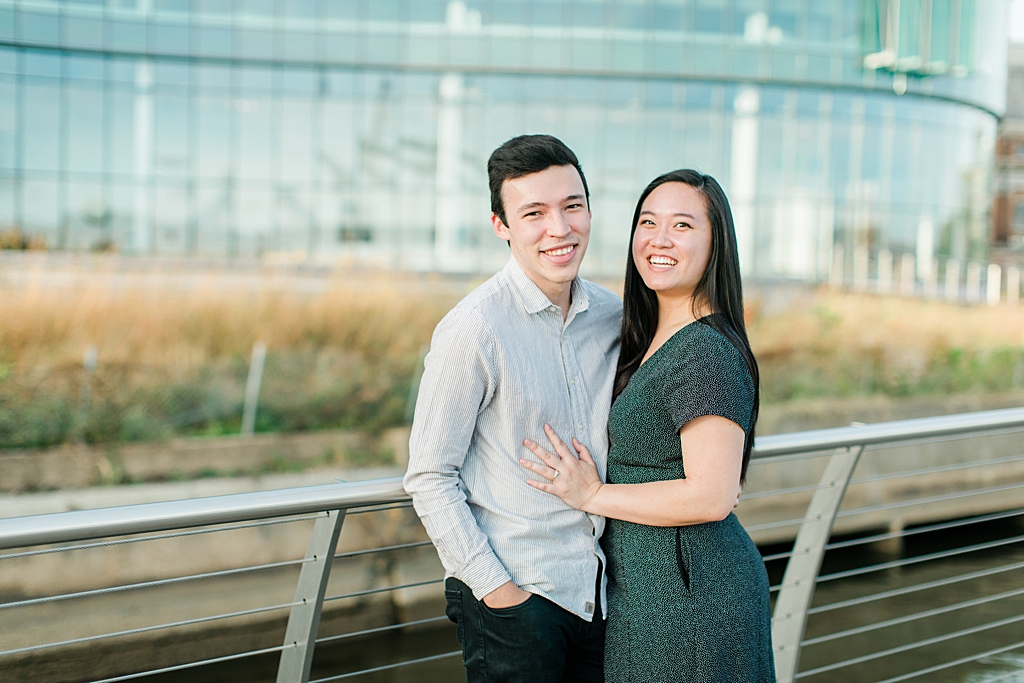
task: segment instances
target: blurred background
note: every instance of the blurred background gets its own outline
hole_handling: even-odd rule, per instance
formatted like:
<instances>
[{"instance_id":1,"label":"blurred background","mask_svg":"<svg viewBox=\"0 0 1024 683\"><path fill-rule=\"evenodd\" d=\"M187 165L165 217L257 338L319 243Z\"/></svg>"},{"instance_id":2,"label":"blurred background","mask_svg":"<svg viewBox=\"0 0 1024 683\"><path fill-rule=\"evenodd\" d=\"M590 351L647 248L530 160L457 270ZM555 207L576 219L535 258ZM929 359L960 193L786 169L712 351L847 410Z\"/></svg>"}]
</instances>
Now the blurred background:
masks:
<instances>
[{"instance_id":1,"label":"blurred background","mask_svg":"<svg viewBox=\"0 0 1024 683\"><path fill-rule=\"evenodd\" d=\"M182 435L222 435L242 431L246 381L255 381L254 432L288 432L352 427L373 434L409 422L423 347L441 314L507 259L507 247L491 235L485 164L491 149L518 133L545 132L559 136L579 154L593 193L594 231L583 274L619 288L634 199L651 177L677 167L694 167L720 178L733 204L748 295L748 319L764 374L762 433L1019 403L1024 393L1024 325L1019 304L1024 250L1024 44L1024 5L996 0L480 0L0 0L0 414L0 449L159 440ZM253 347L260 341L268 349L253 379Z\"/></svg>"},{"instance_id":2,"label":"blurred background","mask_svg":"<svg viewBox=\"0 0 1024 683\"><path fill-rule=\"evenodd\" d=\"M748 328L762 377L759 435L1024 406L1024 0L0 0L0 518L401 475L422 363L435 324L459 299L505 264L509 250L491 232L485 163L492 149L516 134L553 133L577 151L592 191L593 231L582 274L620 293L633 205L642 188L659 173L688 166L716 176L730 196L739 240ZM891 446L867 453L830 546L802 673L824 683L909 680L909 668L950 683L1024 681L1020 433ZM0 671L13 680L70 682L281 644L284 617L249 615L255 596L288 607L296 588L290 559L304 554L307 532L253 525L224 536L55 549L0 555ZM365 681L449 681L461 678L459 660L435 652L455 648L452 628L440 615L439 564L411 510L387 509L346 520L333 585L346 598L326 612L321 636L346 641L316 651L325 673L424 657L419 664ZM798 523L823 471L823 460L757 462L737 512L764 554L773 583L780 582ZM278 654L256 656L154 681L273 680ZM136 629L196 616L188 611L249 616L231 626L193 623L192 638L139 633L125 641L91 641L115 628ZM128 583L249 571L118 599L100 594ZM57 591L85 591L86 602L58 602ZM863 605L836 616L824 604ZM865 654L892 647L899 658ZM854 669L833 664L853 655Z\"/></svg>"}]
</instances>

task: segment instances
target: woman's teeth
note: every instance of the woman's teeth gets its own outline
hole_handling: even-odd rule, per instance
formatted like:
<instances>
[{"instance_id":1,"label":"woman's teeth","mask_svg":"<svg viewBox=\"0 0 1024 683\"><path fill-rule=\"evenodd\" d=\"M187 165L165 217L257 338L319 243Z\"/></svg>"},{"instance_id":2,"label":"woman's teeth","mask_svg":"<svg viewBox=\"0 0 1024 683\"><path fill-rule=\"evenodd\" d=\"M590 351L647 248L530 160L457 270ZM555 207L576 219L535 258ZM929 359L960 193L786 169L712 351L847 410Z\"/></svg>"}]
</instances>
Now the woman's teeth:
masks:
<instances>
[{"instance_id":1,"label":"woman's teeth","mask_svg":"<svg viewBox=\"0 0 1024 683\"><path fill-rule=\"evenodd\" d=\"M673 266L679 263L675 260L667 257L653 256L648 259L652 265Z\"/></svg>"}]
</instances>

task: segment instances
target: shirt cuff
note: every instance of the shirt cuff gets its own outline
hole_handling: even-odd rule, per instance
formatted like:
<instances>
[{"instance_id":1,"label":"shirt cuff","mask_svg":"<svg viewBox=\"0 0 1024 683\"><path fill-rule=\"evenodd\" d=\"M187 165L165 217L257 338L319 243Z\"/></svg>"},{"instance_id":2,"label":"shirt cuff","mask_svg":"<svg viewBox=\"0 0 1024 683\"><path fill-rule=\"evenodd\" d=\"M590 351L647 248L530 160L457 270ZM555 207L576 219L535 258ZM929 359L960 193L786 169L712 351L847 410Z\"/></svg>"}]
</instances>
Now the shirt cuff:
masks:
<instances>
[{"instance_id":1,"label":"shirt cuff","mask_svg":"<svg viewBox=\"0 0 1024 683\"><path fill-rule=\"evenodd\" d=\"M511 580L511 576L494 553L490 552L484 555L479 556L466 566L462 570L456 577L470 587L475 598L482 601L485 596Z\"/></svg>"}]
</instances>

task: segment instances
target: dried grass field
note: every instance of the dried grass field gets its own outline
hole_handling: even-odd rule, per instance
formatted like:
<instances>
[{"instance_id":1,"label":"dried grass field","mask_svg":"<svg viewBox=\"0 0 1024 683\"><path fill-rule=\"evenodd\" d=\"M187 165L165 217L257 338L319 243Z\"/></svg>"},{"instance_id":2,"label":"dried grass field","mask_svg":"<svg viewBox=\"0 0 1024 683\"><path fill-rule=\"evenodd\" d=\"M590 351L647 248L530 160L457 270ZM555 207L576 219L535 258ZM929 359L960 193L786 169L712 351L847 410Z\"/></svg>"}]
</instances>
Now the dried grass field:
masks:
<instances>
[{"instance_id":1,"label":"dried grass field","mask_svg":"<svg viewBox=\"0 0 1024 683\"><path fill-rule=\"evenodd\" d=\"M47 286L45 281L0 287L0 448L48 446L67 442L110 443L238 432L250 351L257 340L268 346L256 431L291 431L352 427L372 432L403 422L420 353L437 321L474 284L369 272L332 277L314 292L278 287L225 288L216 273L193 277L185 288L171 276L156 283L140 274L137 278L86 277L73 286ZM748 294L749 333L761 366L764 415L790 404L881 397L888 400L1020 392L1024 401L1024 307L973 307L820 290L804 290L797 301L779 308L755 290ZM83 368L83 356L90 345L96 348L95 370Z\"/></svg>"}]
</instances>

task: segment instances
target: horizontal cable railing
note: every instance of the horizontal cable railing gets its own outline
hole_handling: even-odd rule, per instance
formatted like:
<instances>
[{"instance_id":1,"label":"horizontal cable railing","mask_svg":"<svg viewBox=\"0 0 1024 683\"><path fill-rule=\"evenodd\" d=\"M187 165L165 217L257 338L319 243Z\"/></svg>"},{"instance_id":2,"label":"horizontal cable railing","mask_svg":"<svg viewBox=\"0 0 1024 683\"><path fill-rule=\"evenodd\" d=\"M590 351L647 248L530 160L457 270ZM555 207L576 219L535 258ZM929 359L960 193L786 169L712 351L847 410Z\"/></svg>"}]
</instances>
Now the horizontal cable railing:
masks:
<instances>
[{"instance_id":1,"label":"horizontal cable railing","mask_svg":"<svg viewBox=\"0 0 1024 683\"><path fill-rule=\"evenodd\" d=\"M0 638L0 666L31 666L35 655L56 658L110 641L145 648L161 633L198 642L215 623L244 632L255 623L278 642L249 642L236 650L166 651L141 670L99 669L91 680L104 683L198 670L249 660L277 672L277 681L377 680L374 676L405 667L441 667L453 673L461 666L452 628L442 613L442 569L397 477L382 479L0 520L0 562L7 576L74 554L134 553L185 554L162 576L160 562L141 570L128 565L113 585L75 583L65 590L19 596L0 604L0 629L34 611L90 601L129 599L153 610L97 633L92 622L52 629L55 639L14 632ZM795 540L792 547L765 553L775 602L773 628L779 681L826 679L842 671L842 680L895 683L967 665L1004 675L989 659L1024 647L1018 636L1024 610L1024 535L1001 528L998 538L972 537L974 530L1009 524L1024 517L1019 490L1024 487L1024 456L1014 435L1024 431L1024 408L760 437L757 441L750 479L756 483L759 466L787 472L777 488L744 493L739 510L782 510L779 518L758 513L746 527L755 536ZM283 549L219 560L224 566L200 566L187 548L216 548L248 533L250 545L281 544L298 534L309 539L306 551L282 557ZM981 633L1017 643L943 654L943 644L974 645ZM313 647L330 649L331 670L317 668ZM438 649L425 652L412 642L419 633L441 633L425 640ZM862 457L876 458L873 470L854 476ZM927 459L935 448L960 449L936 462ZM836 520L853 537L837 538L830 532ZM902 642L909 625L922 630L919 638ZM895 448L906 461L879 458ZM807 508L802 517L793 517L794 505ZM975 442L990 444L984 450L963 446ZM975 622L950 625L966 615ZM895 542L897 550L878 550Z\"/></svg>"}]
</instances>

